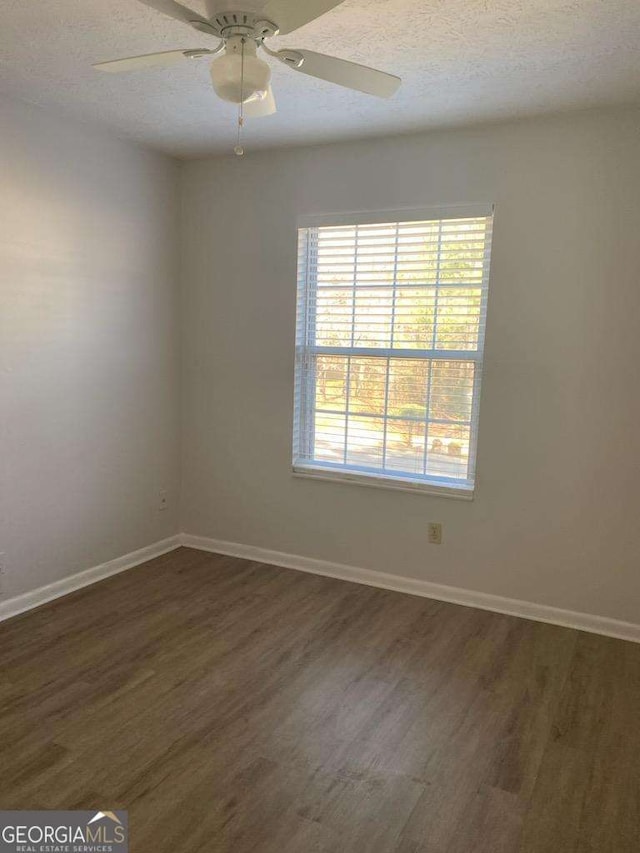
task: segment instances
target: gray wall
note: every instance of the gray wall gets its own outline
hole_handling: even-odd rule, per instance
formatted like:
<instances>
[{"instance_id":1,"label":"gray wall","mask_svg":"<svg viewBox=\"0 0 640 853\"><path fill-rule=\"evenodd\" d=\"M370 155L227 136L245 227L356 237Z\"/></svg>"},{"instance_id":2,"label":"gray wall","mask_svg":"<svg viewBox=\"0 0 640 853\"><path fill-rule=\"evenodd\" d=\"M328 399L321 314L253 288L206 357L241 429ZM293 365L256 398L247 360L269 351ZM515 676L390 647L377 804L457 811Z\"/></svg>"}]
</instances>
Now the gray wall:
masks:
<instances>
[{"instance_id":1,"label":"gray wall","mask_svg":"<svg viewBox=\"0 0 640 853\"><path fill-rule=\"evenodd\" d=\"M188 163L183 172L184 288L183 531L636 622L640 620L640 549L638 537L640 306L640 124L638 111L622 110L516 123L488 128L276 152ZM481 415L476 501L469 503L366 487L296 479L290 471L297 214L479 201L497 203ZM444 523L444 545L427 546L427 521Z\"/></svg>"},{"instance_id":2,"label":"gray wall","mask_svg":"<svg viewBox=\"0 0 640 853\"><path fill-rule=\"evenodd\" d=\"M1 100L0 111L0 552L4 552L3 596L10 597L129 552L177 532L178 456L177 234L177 166L169 160L77 124L15 102ZM167 488L171 508L158 512L158 491Z\"/></svg>"}]
</instances>

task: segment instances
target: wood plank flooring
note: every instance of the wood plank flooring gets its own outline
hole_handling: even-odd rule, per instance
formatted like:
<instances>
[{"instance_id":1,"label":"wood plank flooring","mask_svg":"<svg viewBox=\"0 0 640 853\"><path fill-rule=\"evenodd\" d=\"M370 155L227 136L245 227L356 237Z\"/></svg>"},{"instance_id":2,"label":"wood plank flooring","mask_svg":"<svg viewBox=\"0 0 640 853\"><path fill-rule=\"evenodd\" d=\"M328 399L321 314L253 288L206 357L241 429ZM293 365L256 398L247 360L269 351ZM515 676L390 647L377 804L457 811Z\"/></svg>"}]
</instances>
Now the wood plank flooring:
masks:
<instances>
[{"instance_id":1,"label":"wood plank flooring","mask_svg":"<svg viewBox=\"0 0 640 853\"><path fill-rule=\"evenodd\" d=\"M129 809L132 853L317 853L637 853L640 849L640 645L187 549L179 550L0 625L0 808Z\"/></svg>"}]
</instances>

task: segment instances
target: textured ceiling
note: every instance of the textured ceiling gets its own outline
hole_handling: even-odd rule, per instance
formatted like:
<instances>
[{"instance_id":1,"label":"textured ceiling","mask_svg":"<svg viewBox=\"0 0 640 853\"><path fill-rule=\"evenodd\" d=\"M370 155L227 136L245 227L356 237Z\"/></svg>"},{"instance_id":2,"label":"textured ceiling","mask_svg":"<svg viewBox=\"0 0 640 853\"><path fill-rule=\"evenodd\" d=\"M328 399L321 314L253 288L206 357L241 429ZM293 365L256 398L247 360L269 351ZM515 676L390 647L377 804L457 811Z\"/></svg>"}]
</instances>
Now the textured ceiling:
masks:
<instances>
[{"instance_id":1,"label":"textured ceiling","mask_svg":"<svg viewBox=\"0 0 640 853\"><path fill-rule=\"evenodd\" d=\"M272 47L305 47L378 67L403 77L403 86L391 101L382 101L309 78L273 62L273 86L278 104L278 115L247 121L245 146L251 148L370 136L606 104L640 100L640 0L346 0L342 5L291 35L271 41ZM0 89L10 95L109 125L123 135L184 158L227 150L234 145L235 115L233 107L217 100L211 91L207 61L193 61L169 68L118 75L101 74L91 69L92 62L161 50L213 46L215 41L133 0L0 0ZM193 0L191 8L204 12L203 0Z\"/></svg>"}]
</instances>

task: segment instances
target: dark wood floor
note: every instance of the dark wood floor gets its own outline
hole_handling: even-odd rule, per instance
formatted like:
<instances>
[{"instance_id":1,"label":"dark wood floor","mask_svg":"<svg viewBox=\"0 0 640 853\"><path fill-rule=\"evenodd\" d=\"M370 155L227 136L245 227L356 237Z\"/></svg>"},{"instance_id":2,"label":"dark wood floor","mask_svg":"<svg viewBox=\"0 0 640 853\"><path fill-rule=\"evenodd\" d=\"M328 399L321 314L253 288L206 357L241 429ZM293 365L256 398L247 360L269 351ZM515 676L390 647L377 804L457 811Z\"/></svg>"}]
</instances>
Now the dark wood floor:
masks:
<instances>
[{"instance_id":1,"label":"dark wood floor","mask_svg":"<svg viewBox=\"0 0 640 853\"><path fill-rule=\"evenodd\" d=\"M78 808L129 809L133 853L269 852L405 853L637 853L640 849L640 645L187 549L181 549L0 626L0 807L7 809Z\"/></svg>"}]
</instances>

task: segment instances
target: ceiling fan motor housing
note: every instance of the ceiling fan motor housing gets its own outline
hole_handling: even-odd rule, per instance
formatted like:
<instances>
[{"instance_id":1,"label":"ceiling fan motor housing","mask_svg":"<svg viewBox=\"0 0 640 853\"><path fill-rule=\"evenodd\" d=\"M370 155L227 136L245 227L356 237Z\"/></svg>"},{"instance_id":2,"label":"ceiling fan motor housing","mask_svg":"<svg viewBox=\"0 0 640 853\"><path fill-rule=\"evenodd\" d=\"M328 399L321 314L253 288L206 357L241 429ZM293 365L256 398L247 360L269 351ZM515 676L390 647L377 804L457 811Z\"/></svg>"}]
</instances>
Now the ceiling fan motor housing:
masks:
<instances>
[{"instance_id":1,"label":"ceiling fan motor housing","mask_svg":"<svg viewBox=\"0 0 640 853\"><path fill-rule=\"evenodd\" d=\"M210 15L210 32L223 39L228 39L233 36L242 35L252 39L258 42L278 34L278 26L273 22L260 17L254 13L241 11L219 11Z\"/></svg>"}]
</instances>

